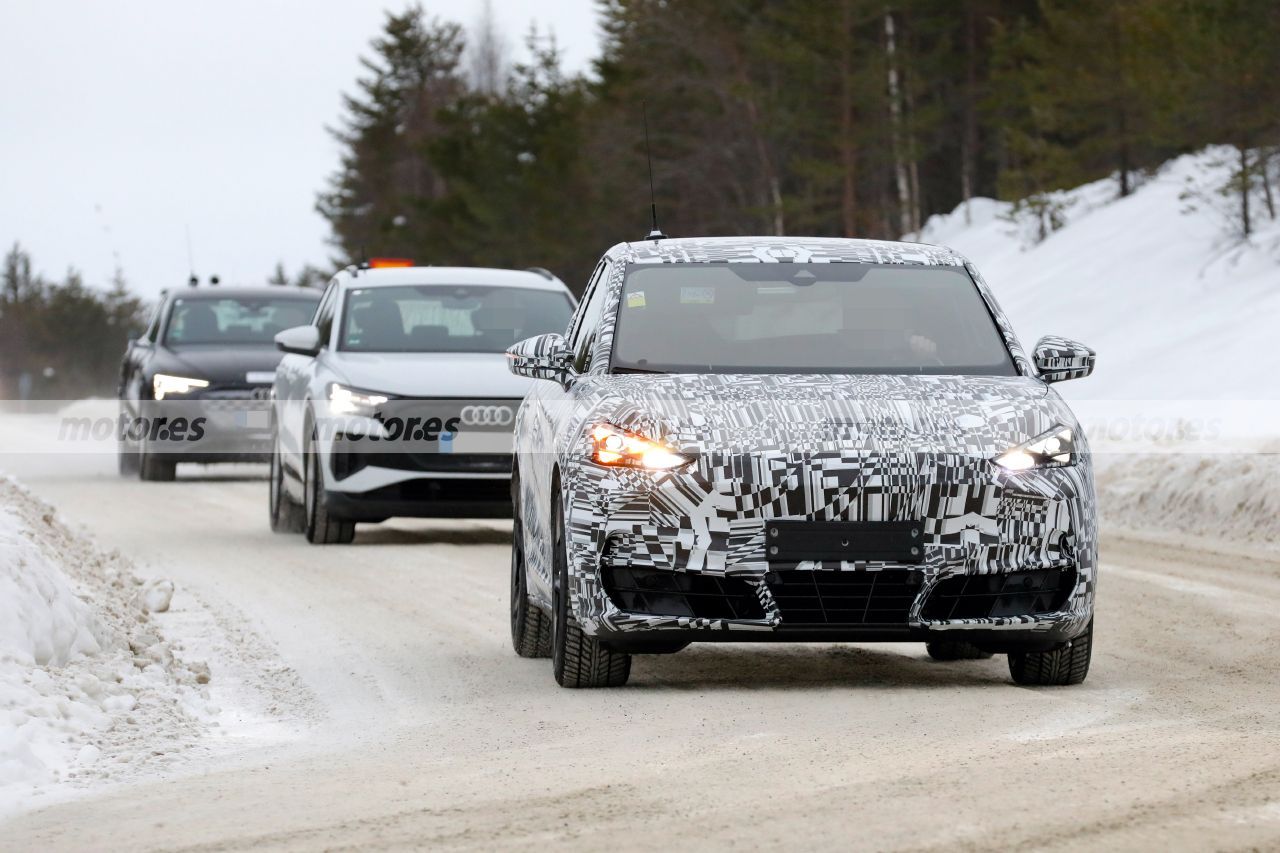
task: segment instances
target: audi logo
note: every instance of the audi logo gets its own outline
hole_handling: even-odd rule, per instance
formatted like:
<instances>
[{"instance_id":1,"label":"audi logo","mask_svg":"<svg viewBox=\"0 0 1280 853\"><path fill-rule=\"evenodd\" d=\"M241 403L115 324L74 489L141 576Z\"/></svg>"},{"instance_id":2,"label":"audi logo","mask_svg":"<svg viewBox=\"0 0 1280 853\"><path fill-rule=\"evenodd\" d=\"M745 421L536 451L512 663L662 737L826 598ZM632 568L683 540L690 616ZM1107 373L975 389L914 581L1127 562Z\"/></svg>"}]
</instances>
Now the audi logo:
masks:
<instances>
[{"instance_id":1,"label":"audi logo","mask_svg":"<svg viewBox=\"0 0 1280 853\"><path fill-rule=\"evenodd\" d=\"M461 408L461 421L464 425L473 426L506 426L512 424L514 417L513 409L509 406L493 405L474 405Z\"/></svg>"}]
</instances>

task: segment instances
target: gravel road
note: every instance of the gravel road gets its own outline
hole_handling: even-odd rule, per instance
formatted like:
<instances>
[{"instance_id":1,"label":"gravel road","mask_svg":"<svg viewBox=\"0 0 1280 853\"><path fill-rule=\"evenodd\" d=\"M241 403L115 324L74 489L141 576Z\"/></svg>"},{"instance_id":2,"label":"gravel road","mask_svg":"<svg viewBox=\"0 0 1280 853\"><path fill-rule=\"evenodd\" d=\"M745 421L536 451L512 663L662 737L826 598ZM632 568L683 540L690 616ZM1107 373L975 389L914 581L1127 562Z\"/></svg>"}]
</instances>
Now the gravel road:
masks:
<instances>
[{"instance_id":1,"label":"gravel road","mask_svg":"<svg viewBox=\"0 0 1280 853\"><path fill-rule=\"evenodd\" d=\"M1035 848L1277 848L1280 838L1280 563L1245 553L1214 553L1184 542L1160 545L1114 535L1104 538L1094 669L1082 687L1032 690L1010 684L1004 659L937 664L917 645L695 646L675 656L638 658L629 687L608 691L566 691L554 685L549 662L519 659L511 652L507 624L509 523L397 521L360 529L354 545L319 547L267 530L265 482L252 467L227 476L184 469L177 484L147 484L115 478L108 459L86 456L53 463L38 457L1 461L73 522L134 559L142 571L161 571L231 623L249 625L285 673L270 707L294 736L252 738L160 770L154 778L99 788L0 824L4 849L199 849L398 847L403 846L641 848L675 845L837 849Z\"/></svg>"}]
</instances>

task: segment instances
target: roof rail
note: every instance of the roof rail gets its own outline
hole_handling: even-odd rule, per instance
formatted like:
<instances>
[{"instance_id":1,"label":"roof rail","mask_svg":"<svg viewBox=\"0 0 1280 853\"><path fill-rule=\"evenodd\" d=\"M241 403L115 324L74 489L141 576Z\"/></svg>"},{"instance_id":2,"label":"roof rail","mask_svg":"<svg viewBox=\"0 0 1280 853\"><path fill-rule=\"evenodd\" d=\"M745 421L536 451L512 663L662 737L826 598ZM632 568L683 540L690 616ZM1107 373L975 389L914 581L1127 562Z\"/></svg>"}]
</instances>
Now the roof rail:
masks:
<instances>
[{"instance_id":1,"label":"roof rail","mask_svg":"<svg viewBox=\"0 0 1280 853\"><path fill-rule=\"evenodd\" d=\"M556 281L556 276L545 268L537 266L526 268L526 271L537 274L551 281Z\"/></svg>"}]
</instances>

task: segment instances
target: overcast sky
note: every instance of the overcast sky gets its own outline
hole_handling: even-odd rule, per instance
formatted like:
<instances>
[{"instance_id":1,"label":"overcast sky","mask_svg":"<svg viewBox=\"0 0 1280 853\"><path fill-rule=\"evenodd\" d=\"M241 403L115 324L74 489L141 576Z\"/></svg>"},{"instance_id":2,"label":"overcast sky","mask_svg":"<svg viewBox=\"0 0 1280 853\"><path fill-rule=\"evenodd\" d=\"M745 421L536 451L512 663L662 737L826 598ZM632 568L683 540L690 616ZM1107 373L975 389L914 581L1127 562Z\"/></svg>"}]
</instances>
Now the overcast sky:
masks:
<instances>
[{"instance_id":1,"label":"overcast sky","mask_svg":"<svg viewBox=\"0 0 1280 853\"><path fill-rule=\"evenodd\" d=\"M326 223L313 211L315 195L336 165L339 152L323 128L339 120L341 93L352 89L360 70L357 61L381 26L384 8L403 9L402 0L221 0L215 4L161 0L1 0L0 13L0 244L5 250L17 240L32 253L38 271L58 278L72 265L92 284L105 284L118 261L134 289L149 296L185 282L188 272L186 231L189 226L195 269L203 276L217 272L226 283L260 283L281 260L291 272L308 262L322 264L329 258ZM496 21L514 51L520 52L531 21L556 34L569 70L586 70L599 45L595 0L492 0ZM480 19L483 0L422 1L426 11L471 27Z\"/></svg>"}]
</instances>

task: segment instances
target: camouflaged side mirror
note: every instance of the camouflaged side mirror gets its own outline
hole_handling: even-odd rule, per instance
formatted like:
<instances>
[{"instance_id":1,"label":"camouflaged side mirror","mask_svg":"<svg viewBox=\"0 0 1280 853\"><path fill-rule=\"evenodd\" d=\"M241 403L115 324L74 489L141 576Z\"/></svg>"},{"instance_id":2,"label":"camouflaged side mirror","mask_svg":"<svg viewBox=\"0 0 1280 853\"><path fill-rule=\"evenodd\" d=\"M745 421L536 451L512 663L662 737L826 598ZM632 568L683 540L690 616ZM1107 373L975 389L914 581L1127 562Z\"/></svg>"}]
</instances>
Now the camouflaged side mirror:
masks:
<instances>
[{"instance_id":1,"label":"camouflaged side mirror","mask_svg":"<svg viewBox=\"0 0 1280 853\"><path fill-rule=\"evenodd\" d=\"M509 369L513 374L530 378L557 381L563 381L570 370L570 354L563 336L557 333L548 333L520 341L506 351Z\"/></svg>"},{"instance_id":2,"label":"camouflaged side mirror","mask_svg":"<svg viewBox=\"0 0 1280 853\"><path fill-rule=\"evenodd\" d=\"M1096 360L1096 352L1084 345L1066 338L1055 336L1045 336L1038 341L1033 351L1033 360L1042 382L1051 383L1087 377L1092 373Z\"/></svg>"}]
</instances>

